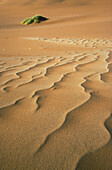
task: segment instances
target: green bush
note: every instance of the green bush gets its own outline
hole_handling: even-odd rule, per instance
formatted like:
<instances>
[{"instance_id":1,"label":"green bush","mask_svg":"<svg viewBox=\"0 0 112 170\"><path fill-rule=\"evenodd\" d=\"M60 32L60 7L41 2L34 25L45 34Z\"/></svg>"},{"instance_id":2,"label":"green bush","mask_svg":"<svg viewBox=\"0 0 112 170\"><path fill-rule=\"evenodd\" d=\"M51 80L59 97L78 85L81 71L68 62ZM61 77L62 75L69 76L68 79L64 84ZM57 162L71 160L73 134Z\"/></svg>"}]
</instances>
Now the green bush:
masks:
<instances>
[{"instance_id":1,"label":"green bush","mask_svg":"<svg viewBox=\"0 0 112 170\"><path fill-rule=\"evenodd\" d=\"M47 20L49 19L40 15L36 15L31 18L29 17L23 20L21 23L22 24L28 25L34 23L39 23L43 21Z\"/></svg>"}]
</instances>

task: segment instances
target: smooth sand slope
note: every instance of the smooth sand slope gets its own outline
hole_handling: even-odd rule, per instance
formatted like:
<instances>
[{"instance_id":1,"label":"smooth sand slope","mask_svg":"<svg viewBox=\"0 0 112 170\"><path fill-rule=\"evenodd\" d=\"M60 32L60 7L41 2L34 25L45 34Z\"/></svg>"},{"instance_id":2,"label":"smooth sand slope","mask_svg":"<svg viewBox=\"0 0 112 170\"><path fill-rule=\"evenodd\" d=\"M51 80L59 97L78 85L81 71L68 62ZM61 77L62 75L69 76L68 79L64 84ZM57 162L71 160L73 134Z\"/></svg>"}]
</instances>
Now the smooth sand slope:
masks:
<instances>
[{"instance_id":1,"label":"smooth sand slope","mask_svg":"<svg viewBox=\"0 0 112 170\"><path fill-rule=\"evenodd\" d=\"M15 3L15 0L2 0L0 3L0 89L0 169L3 170L51 170L66 170L70 169L85 170L100 170L112 169L112 143L111 139L112 131L112 52L112 29L111 1L102 2L101 0L96 1L76 0L67 0L63 1L53 0L31 1L25 0L21 0ZM35 25L26 26L19 24L25 17L32 16L39 13L49 18L48 21Z\"/></svg>"}]
</instances>

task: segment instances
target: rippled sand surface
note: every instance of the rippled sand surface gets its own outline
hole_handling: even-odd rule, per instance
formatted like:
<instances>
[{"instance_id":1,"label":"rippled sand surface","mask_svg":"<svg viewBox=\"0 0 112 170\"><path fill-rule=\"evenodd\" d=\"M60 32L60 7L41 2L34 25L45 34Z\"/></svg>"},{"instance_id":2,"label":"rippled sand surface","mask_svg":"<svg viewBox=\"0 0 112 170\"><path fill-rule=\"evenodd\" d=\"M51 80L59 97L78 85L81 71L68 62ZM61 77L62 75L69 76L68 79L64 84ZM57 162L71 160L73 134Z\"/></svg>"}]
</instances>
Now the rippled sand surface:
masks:
<instances>
[{"instance_id":1,"label":"rippled sand surface","mask_svg":"<svg viewBox=\"0 0 112 170\"><path fill-rule=\"evenodd\" d=\"M70 170L74 169L81 170L90 170L102 169L100 170L112 169L112 143L111 139L112 131L112 67L112 34L111 30L112 22L111 7L111 1L104 2L98 1L64 1L60 2L55 0L51 1L44 0L40 2L27 0L15 2L6 0L8 1L0 1L1 16L0 19L0 35L1 39L0 44L0 154L0 169L3 170L23 170L48 170ZM29 14L34 15L37 11L42 12L44 15L49 17L49 20L38 25L23 26L18 23Z\"/></svg>"}]
</instances>

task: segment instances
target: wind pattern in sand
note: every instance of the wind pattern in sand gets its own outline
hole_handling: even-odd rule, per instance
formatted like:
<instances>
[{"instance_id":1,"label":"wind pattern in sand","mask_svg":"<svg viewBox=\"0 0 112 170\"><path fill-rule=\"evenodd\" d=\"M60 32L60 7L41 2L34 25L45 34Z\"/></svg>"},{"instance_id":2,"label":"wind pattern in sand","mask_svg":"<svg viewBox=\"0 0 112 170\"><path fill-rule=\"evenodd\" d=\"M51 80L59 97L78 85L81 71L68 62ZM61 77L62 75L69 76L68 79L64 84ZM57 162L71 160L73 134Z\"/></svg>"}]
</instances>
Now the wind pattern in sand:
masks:
<instances>
[{"instance_id":1,"label":"wind pattern in sand","mask_svg":"<svg viewBox=\"0 0 112 170\"><path fill-rule=\"evenodd\" d=\"M1 147L0 151L1 169L8 169L9 166L12 169L18 169L18 168L30 170L30 169L60 169L75 169L81 157L85 155L86 153L94 151L106 144L110 140L110 135L104 125L105 120L110 116L112 108L111 98L112 100L112 55L111 51L112 43L111 39L78 39L56 38L47 39L45 38L32 38L28 37L29 41L42 41L45 43L54 43L58 45L67 46L81 47L81 50L75 50L71 53L67 53L63 56L50 56L18 57L0 57L0 119Z\"/></svg>"}]
</instances>

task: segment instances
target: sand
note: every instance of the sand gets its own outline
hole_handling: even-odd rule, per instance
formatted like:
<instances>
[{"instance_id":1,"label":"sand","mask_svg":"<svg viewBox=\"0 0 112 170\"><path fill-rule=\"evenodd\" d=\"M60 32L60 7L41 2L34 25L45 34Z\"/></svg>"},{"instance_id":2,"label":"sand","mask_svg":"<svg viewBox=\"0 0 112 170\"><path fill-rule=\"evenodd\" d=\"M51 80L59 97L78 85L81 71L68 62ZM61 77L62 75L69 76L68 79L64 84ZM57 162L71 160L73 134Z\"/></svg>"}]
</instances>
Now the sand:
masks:
<instances>
[{"instance_id":1,"label":"sand","mask_svg":"<svg viewBox=\"0 0 112 170\"><path fill-rule=\"evenodd\" d=\"M16 2L13 0L1 0L0 3L0 169L3 170L51 170L70 170L74 169L79 170L100 170L112 169L112 142L111 138L112 132L112 58L112 14L111 9L112 3L110 0L104 1L99 0L95 1L79 0L65 0L61 1L55 0L47 0L37 1L21 0ZM41 14L50 19L39 24L26 26L19 23L26 17L30 17L36 14Z\"/></svg>"}]
</instances>

